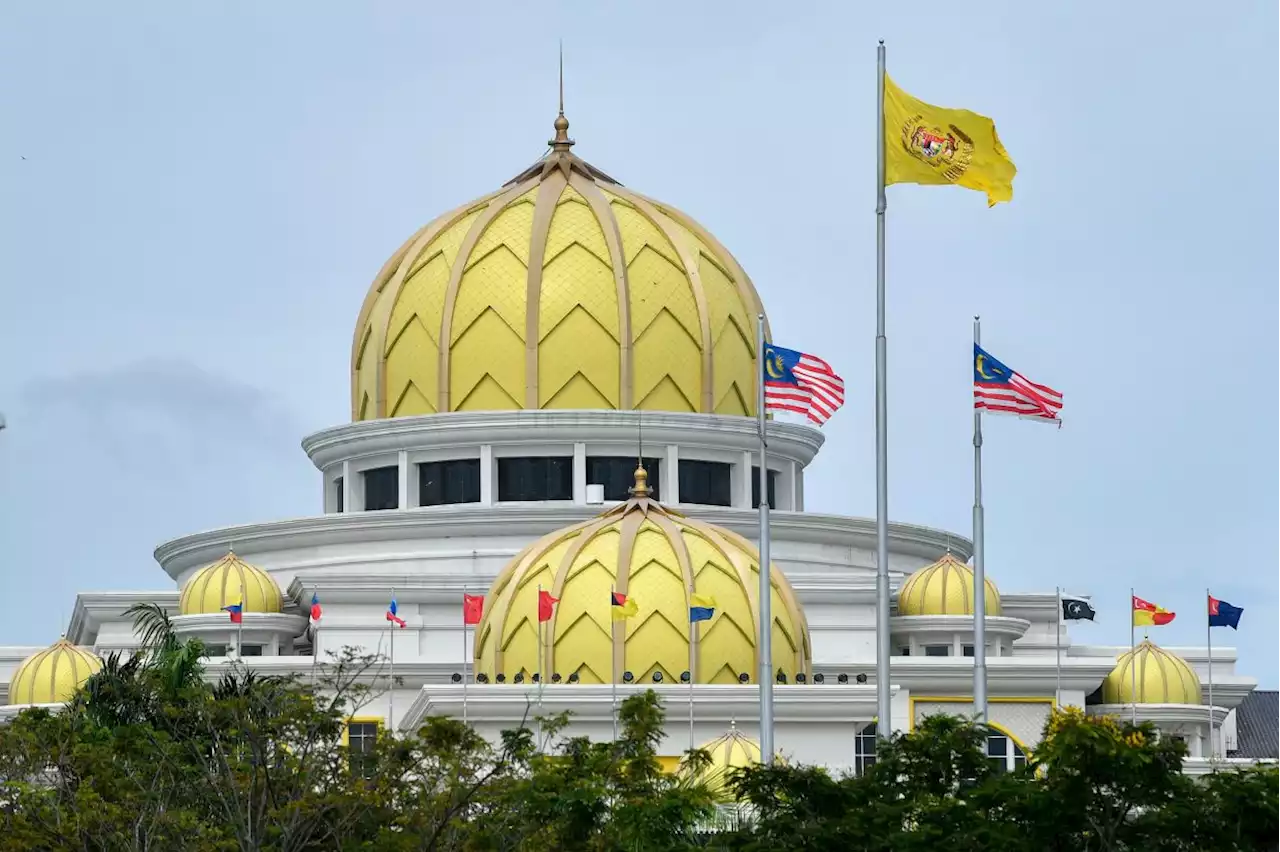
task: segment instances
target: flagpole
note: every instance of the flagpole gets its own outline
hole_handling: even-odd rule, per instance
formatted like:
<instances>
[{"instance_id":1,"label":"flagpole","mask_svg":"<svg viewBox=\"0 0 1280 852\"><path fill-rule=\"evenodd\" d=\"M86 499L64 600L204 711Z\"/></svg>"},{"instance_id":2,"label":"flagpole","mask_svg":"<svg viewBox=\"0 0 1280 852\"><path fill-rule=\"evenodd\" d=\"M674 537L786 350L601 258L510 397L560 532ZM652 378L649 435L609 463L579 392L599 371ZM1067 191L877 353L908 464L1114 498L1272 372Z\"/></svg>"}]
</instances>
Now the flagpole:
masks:
<instances>
[{"instance_id":1,"label":"flagpole","mask_svg":"<svg viewBox=\"0 0 1280 852\"><path fill-rule=\"evenodd\" d=\"M611 680L611 713L613 729L613 740L616 744L618 736L617 691L618 672L617 667L617 657L614 646L615 642L611 639L611 650L610 654L612 675ZM610 633L612 638L616 632L616 624L612 623L612 612L610 612L611 628ZM614 589L611 587L610 606L612 610L612 604Z\"/></svg>"},{"instance_id":2,"label":"flagpole","mask_svg":"<svg viewBox=\"0 0 1280 852\"><path fill-rule=\"evenodd\" d=\"M240 617L237 623L237 658L243 665L243 618L245 607L245 601L243 581L240 582Z\"/></svg>"},{"instance_id":3,"label":"flagpole","mask_svg":"<svg viewBox=\"0 0 1280 852\"><path fill-rule=\"evenodd\" d=\"M885 87L885 43L880 39L877 51L876 154L876 293L877 327L875 343L876 373L875 401L876 445L876 537L877 541L876 610L876 636L877 732L881 738L888 738L892 731L890 695L890 595L888 565L887 422L887 349L886 326L885 247L886 176L885 161L884 91Z\"/></svg>"},{"instance_id":4,"label":"flagpole","mask_svg":"<svg viewBox=\"0 0 1280 852\"><path fill-rule=\"evenodd\" d=\"M764 359L765 346L764 317L763 312L757 316L757 415L760 446L759 473L759 634L757 649L759 661L761 762L767 765L773 762L774 748L773 692L771 592L771 552L769 516L766 419L765 414Z\"/></svg>"},{"instance_id":5,"label":"flagpole","mask_svg":"<svg viewBox=\"0 0 1280 852\"><path fill-rule=\"evenodd\" d=\"M1131 652L1130 656L1131 678L1131 720L1133 725L1137 726L1137 720L1136 705L1137 701L1136 680L1136 662L1135 625L1133 615L1134 610L1133 607L1134 590L1131 586L1130 606L1131 616Z\"/></svg>"},{"instance_id":6,"label":"flagpole","mask_svg":"<svg viewBox=\"0 0 1280 852\"><path fill-rule=\"evenodd\" d=\"M1208 682L1209 752L1209 759L1213 760L1216 756L1216 746L1214 738L1213 685L1212 640L1212 627L1209 617L1209 603L1210 591L1206 589L1205 609L1206 615L1206 628L1208 659Z\"/></svg>"},{"instance_id":7,"label":"flagpole","mask_svg":"<svg viewBox=\"0 0 1280 852\"><path fill-rule=\"evenodd\" d=\"M1056 588L1057 598L1057 610L1055 640L1056 663L1055 678L1055 700L1058 706L1061 706L1061 637L1064 618L1061 590L1060 586Z\"/></svg>"},{"instance_id":8,"label":"flagpole","mask_svg":"<svg viewBox=\"0 0 1280 852\"><path fill-rule=\"evenodd\" d=\"M694 732L694 684L696 680L696 674L697 642L700 632L699 624L691 621L690 626L691 635L690 640L689 681L688 699L689 703L689 750L695 749ZM692 597L690 601L692 606Z\"/></svg>"},{"instance_id":9,"label":"flagpole","mask_svg":"<svg viewBox=\"0 0 1280 852\"><path fill-rule=\"evenodd\" d=\"M470 664L467 651L467 596L464 586L463 595L462 622L463 677L463 721L465 726L468 721L468 706L467 702L468 692L468 682L470 678Z\"/></svg>"},{"instance_id":10,"label":"flagpole","mask_svg":"<svg viewBox=\"0 0 1280 852\"><path fill-rule=\"evenodd\" d=\"M974 454L974 496L973 519L974 573L974 659L973 690L974 706L979 723L985 723L988 715L985 628L985 573L984 512L982 500L982 409L975 407L973 440ZM974 316L974 346L980 345L980 317Z\"/></svg>"},{"instance_id":11,"label":"flagpole","mask_svg":"<svg viewBox=\"0 0 1280 852\"><path fill-rule=\"evenodd\" d=\"M389 642L389 675L390 687L388 696L389 700L388 711L388 727L394 733L394 693L395 687L394 664L394 650L395 622L388 618ZM391 599L395 602L396 596L395 589L393 586Z\"/></svg>"}]
</instances>

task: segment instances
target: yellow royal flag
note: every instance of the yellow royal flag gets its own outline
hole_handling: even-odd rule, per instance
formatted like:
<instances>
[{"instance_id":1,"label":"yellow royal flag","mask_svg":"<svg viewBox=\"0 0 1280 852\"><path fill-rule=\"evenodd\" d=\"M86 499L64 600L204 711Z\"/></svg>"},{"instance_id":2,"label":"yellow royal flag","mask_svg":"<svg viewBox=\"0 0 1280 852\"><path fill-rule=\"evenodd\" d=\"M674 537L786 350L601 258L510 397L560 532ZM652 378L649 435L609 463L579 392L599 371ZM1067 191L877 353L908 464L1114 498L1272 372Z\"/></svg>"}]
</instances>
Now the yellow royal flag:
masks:
<instances>
[{"instance_id":1,"label":"yellow royal flag","mask_svg":"<svg viewBox=\"0 0 1280 852\"><path fill-rule=\"evenodd\" d=\"M1013 193L1012 182L1017 169L1000 141L993 120L966 110L938 107L916 99L895 85L886 73L884 81L885 165L885 183L953 184L987 193L988 205L1010 201Z\"/></svg>"}]
</instances>

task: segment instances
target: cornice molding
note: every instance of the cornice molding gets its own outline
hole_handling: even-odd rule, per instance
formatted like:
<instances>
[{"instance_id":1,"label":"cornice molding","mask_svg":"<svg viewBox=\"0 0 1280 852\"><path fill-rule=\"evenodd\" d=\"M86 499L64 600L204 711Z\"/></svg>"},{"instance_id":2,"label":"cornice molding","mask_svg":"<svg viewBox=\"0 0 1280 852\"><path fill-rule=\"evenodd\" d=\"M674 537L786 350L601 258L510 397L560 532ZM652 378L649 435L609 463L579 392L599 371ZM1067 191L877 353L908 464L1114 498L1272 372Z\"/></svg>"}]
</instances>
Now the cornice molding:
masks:
<instances>
[{"instance_id":1,"label":"cornice molding","mask_svg":"<svg viewBox=\"0 0 1280 852\"><path fill-rule=\"evenodd\" d=\"M242 630L247 634L273 634L292 638L301 635L308 625L308 619L295 614L246 612L242 614L243 624L239 625L230 622L227 613L184 615L171 616L175 633L182 635L232 634Z\"/></svg>"},{"instance_id":2,"label":"cornice molding","mask_svg":"<svg viewBox=\"0 0 1280 852\"><path fill-rule=\"evenodd\" d=\"M466 691L469 722L517 722L526 715L530 725L535 715L571 711L575 721L600 722L613 719L613 689L606 685L549 685L542 691L540 711L537 686L491 685L470 685ZM774 688L774 722L846 722L869 721L876 713L876 689L865 685L779 685ZM747 720L759 717L759 687L730 685L698 685L692 689L698 720L704 722ZM450 684L420 691L397 727L402 730L414 730L427 716L462 716L463 687ZM617 686L617 701L652 688L658 694L674 718L680 707L688 708L690 691L688 686L647 684L639 686Z\"/></svg>"},{"instance_id":3,"label":"cornice molding","mask_svg":"<svg viewBox=\"0 0 1280 852\"><path fill-rule=\"evenodd\" d=\"M1158 726L1162 723L1199 724L1207 725L1210 707L1204 705L1137 703L1136 714L1139 722L1150 721ZM1095 716L1110 716L1129 720L1134 712L1135 704L1125 704L1104 704L1090 705L1087 709L1087 714ZM1228 707L1216 705L1211 709L1215 726L1220 726L1232 710Z\"/></svg>"},{"instance_id":4,"label":"cornice molding","mask_svg":"<svg viewBox=\"0 0 1280 852\"><path fill-rule=\"evenodd\" d=\"M67 639L74 644L92 647L96 644L99 630L104 623L116 623L125 621L125 613L132 606L139 603L153 603L174 614L177 610L181 591L175 590L84 592L78 594L67 630Z\"/></svg>"},{"instance_id":5,"label":"cornice molding","mask_svg":"<svg viewBox=\"0 0 1280 852\"><path fill-rule=\"evenodd\" d=\"M400 510L326 514L310 517L236 526L192 534L165 542L155 549L155 559L174 580L192 568L208 564L225 555L229 542L234 541L237 554L251 562L255 554L292 548L309 550L313 556L318 548L381 541L418 541L483 535L499 528L505 535L526 537L531 541L558 528L581 522L600 513L593 506L502 504L494 506L441 506ZM780 511L771 513L771 533L775 540L818 543L867 550L875 549L875 524L873 519ZM939 558L948 548L966 558L970 543L950 533L915 525L894 523L889 525L890 553L929 559ZM758 515L754 510L680 505L678 509L691 517L722 526L751 540L758 528ZM357 561L336 553L331 559L338 562Z\"/></svg>"},{"instance_id":6,"label":"cornice molding","mask_svg":"<svg viewBox=\"0 0 1280 852\"><path fill-rule=\"evenodd\" d=\"M973 615L923 615L919 616L890 616L890 634L897 636L907 636L925 633L945 633L972 636L974 631L975 619ZM987 616L985 620L985 626L988 633L993 636L1006 636L1016 639L1022 637L1030 627L1030 622L1024 619L1001 616Z\"/></svg>"},{"instance_id":7,"label":"cornice molding","mask_svg":"<svg viewBox=\"0 0 1280 852\"><path fill-rule=\"evenodd\" d=\"M553 442L633 442L642 423L645 437L657 444L707 445L721 449L754 450L759 448L755 418L669 412L586 410L459 412L363 421L331 427L303 438L302 448L321 471L345 460L405 450ZM769 424L770 452L807 466L826 439L819 429L799 424L773 422Z\"/></svg>"}]
</instances>

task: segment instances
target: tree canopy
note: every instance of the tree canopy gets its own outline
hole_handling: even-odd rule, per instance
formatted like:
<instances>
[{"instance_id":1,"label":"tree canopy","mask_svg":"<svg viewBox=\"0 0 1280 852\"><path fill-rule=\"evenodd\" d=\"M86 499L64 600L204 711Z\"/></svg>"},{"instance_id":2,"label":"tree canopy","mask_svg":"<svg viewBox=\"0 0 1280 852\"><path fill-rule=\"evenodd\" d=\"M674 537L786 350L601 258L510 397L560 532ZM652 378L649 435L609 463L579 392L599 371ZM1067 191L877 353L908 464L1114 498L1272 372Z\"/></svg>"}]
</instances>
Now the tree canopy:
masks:
<instances>
[{"instance_id":1,"label":"tree canopy","mask_svg":"<svg viewBox=\"0 0 1280 852\"><path fill-rule=\"evenodd\" d=\"M366 748L348 740L346 722L377 696L378 661L348 648L310 677L263 677L240 667L210 683L200 642L179 640L163 610L143 606L133 612L146 645L128 660L114 654L63 712L29 709L0 727L0 850L281 850L404 850L829 850L1252 850L1277 848L1277 775L1274 767L1188 778L1180 773L1185 747L1152 729L1070 710L1054 714L1029 766L1009 773L984 755L986 729L958 717L934 716L880 744L875 764L861 776L834 776L819 768L788 763L735 771L728 780L732 803L700 781L709 759L705 752L690 752L680 772L664 772L657 758L664 722L661 700L652 690L632 696L621 705L618 741L598 742L570 735L569 717L529 718L491 743L456 719L430 717L419 730L394 736L382 731Z\"/></svg>"}]
</instances>

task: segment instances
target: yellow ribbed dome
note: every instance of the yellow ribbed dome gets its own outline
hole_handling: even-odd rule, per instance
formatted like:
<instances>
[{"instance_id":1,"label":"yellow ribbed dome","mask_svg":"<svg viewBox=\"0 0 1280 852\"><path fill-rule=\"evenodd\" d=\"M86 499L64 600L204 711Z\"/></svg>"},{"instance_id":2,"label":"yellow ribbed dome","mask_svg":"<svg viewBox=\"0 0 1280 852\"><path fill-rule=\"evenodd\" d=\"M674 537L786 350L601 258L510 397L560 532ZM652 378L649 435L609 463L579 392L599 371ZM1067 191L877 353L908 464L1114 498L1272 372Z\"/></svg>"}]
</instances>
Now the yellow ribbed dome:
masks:
<instances>
[{"instance_id":1,"label":"yellow ribbed dome","mask_svg":"<svg viewBox=\"0 0 1280 852\"><path fill-rule=\"evenodd\" d=\"M28 657L19 665L9 684L8 701L9 705L45 704L66 703L94 672L101 670L102 660L93 653L73 645L63 637L51 646Z\"/></svg>"},{"instance_id":2,"label":"yellow ribbed dome","mask_svg":"<svg viewBox=\"0 0 1280 852\"><path fill-rule=\"evenodd\" d=\"M361 420L462 410L553 409L644 409L754 415L756 315L764 310L750 280L732 255L696 222L674 208L632 192L571 153L564 121L548 155L497 191L437 218L409 239L386 263L370 287L355 329L352 354L352 417Z\"/></svg>"},{"instance_id":3,"label":"yellow ribbed dome","mask_svg":"<svg viewBox=\"0 0 1280 852\"><path fill-rule=\"evenodd\" d=\"M243 612L277 613L282 611L282 595L274 579L264 571L243 561L233 553L229 553L220 560L201 569L186 582L180 597L179 608L182 615L218 613L225 607L239 602L243 604Z\"/></svg>"},{"instance_id":4,"label":"yellow ribbed dome","mask_svg":"<svg viewBox=\"0 0 1280 852\"><path fill-rule=\"evenodd\" d=\"M487 611L476 632L475 671L494 680L500 672L510 681L518 674L559 673L565 681L575 672L583 683L606 683L630 670L638 683L651 683L654 672L661 672L664 683L675 683L690 666L690 593L715 597L715 618L695 625L697 660L695 675L698 683L738 683L741 673L756 681L759 553L747 540L727 530L687 518L649 499L643 471L638 471L633 499L592 519L549 534L520 552L497 577L486 600ZM772 567L772 662L793 681L796 672L809 672L810 650L807 622L785 575ZM543 625L544 657L539 669L537 603L539 587L559 599L552 619ZM636 601L639 613L625 621L611 621L610 595L614 590Z\"/></svg>"},{"instance_id":5,"label":"yellow ribbed dome","mask_svg":"<svg viewBox=\"0 0 1280 852\"><path fill-rule=\"evenodd\" d=\"M900 588L897 609L898 615L909 616L932 615L972 615L974 606L974 576L972 568L958 560L948 552L942 559L911 574ZM988 576L985 580L985 612L987 616L998 616L1002 613L999 591Z\"/></svg>"},{"instance_id":6,"label":"yellow ribbed dome","mask_svg":"<svg viewBox=\"0 0 1280 852\"><path fill-rule=\"evenodd\" d=\"M1102 686L1102 701L1107 704L1158 703L1201 705L1201 687L1197 674L1184 659L1157 646L1145 639L1134 650L1118 655L1116 668L1104 679ZM1133 687L1136 674L1137 697L1135 702ZM1132 668L1136 658L1136 673Z\"/></svg>"},{"instance_id":7,"label":"yellow ribbed dome","mask_svg":"<svg viewBox=\"0 0 1280 852\"><path fill-rule=\"evenodd\" d=\"M759 744L738 731L734 725L727 733L700 747L709 753L711 760L710 764L699 774L698 779L720 798L730 798L725 788L727 777L732 770L760 764L761 760L761 750Z\"/></svg>"}]
</instances>

